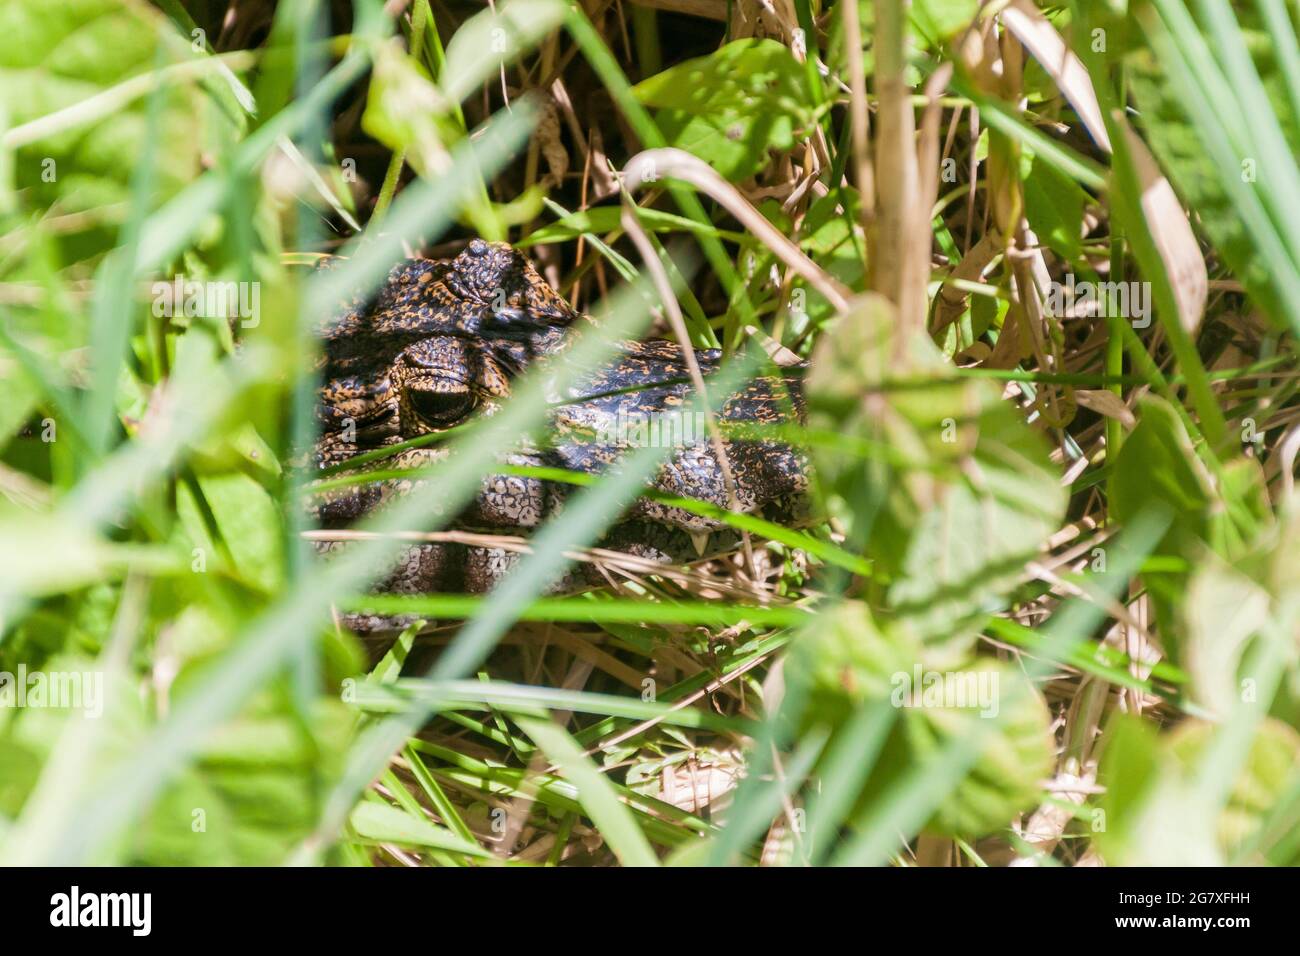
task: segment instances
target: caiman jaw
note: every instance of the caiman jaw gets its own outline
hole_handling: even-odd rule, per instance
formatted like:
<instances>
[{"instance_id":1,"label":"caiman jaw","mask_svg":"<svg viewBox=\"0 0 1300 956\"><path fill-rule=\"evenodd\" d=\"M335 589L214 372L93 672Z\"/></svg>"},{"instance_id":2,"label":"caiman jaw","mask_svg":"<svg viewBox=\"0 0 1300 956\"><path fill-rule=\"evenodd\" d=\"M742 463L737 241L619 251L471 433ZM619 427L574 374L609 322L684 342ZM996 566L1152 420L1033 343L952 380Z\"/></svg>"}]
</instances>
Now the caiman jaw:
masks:
<instances>
[{"instance_id":1,"label":"caiman jaw","mask_svg":"<svg viewBox=\"0 0 1300 956\"><path fill-rule=\"evenodd\" d=\"M560 513L574 488L562 483L508 473L486 475L476 496L442 531L428 534L429 539L405 548L394 569L378 590L390 593L486 593L514 567L534 530ZM725 550L735 544L735 536L720 522L674 508L658 507L650 517L646 503L631 506L626 519L614 525L597 545L651 562L684 564ZM421 491L424 480L417 473L446 457L445 449L416 447L367 467L411 471L411 478L386 478L318 493L311 499L311 511L321 529L310 534L319 552L327 555L341 549L357 533L351 526L397 499ZM601 583L599 578L580 569L557 584L555 591L569 591ZM541 455L518 453L505 456L503 464L519 467L537 467L548 463ZM417 542L424 533L413 530L406 535Z\"/></svg>"}]
</instances>

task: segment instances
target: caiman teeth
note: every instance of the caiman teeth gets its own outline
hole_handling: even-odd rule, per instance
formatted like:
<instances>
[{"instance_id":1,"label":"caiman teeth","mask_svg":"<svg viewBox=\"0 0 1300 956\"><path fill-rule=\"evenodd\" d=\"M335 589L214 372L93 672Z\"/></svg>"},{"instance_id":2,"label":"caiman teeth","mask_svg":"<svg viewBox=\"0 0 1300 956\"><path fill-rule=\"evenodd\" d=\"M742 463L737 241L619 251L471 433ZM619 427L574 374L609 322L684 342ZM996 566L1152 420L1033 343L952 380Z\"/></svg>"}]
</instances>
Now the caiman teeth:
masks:
<instances>
[{"instance_id":1,"label":"caiman teeth","mask_svg":"<svg viewBox=\"0 0 1300 956\"><path fill-rule=\"evenodd\" d=\"M710 533L706 531L690 532L689 535L698 557L703 557L708 547L710 537Z\"/></svg>"}]
</instances>

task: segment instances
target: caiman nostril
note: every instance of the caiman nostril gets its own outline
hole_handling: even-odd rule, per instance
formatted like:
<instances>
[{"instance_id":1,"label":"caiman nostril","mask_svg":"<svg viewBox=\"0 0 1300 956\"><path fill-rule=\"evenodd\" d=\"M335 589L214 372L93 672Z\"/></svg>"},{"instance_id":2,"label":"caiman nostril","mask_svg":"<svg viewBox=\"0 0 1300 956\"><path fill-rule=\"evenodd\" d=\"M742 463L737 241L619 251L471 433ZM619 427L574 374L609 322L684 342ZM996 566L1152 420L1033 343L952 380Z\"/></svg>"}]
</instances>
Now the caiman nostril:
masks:
<instances>
[{"instance_id":1,"label":"caiman nostril","mask_svg":"<svg viewBox=\"0 0 1300 956\"><path fill-rule=\"evenodd\" d=\"M426 423L433 426L444 427L454 424L469 414L474 408L474 399L471 393L463 390L449 391L439 391L414 389L408 392L407 397L411 408L418 417Z\"/></svg>"}]
</instances>

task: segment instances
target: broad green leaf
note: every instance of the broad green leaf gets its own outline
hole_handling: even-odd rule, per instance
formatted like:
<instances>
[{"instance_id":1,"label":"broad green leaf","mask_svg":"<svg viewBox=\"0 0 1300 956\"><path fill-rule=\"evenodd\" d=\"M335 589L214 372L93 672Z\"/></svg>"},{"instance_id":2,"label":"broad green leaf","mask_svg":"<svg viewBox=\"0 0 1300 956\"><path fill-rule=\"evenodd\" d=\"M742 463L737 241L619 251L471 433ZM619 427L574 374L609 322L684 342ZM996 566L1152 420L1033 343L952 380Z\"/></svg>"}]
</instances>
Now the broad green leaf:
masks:
<instances>
[{"instance_id":1,"label":"broad green leaf","mask_svg":"<svg viewBox=\"0 0 1300 956\"><path fill-rule=\"evenodd\" d=\"M43 755L31 747L19 741L11 739L8 734L0 734L0 815L12 819L18 815L24 802L37 782Z\"/></svg>"},{"instance_id":2,"label":"broad green leaf","mask_svg":"<svg viewBox=\"0 0 1300 956\"><path fill-rule=\"evenodd\" d=\"M786 665L787 680L805 685L808 695L807 720L836 727L848 720L856 709L865 702L889 698L895 674L908 674L921 653L921 644L903 626L884 630L864 603L853 601L843 601L824 609L818 624L805 627Z\"/></svg>"},{"instance_id":3,"label":"broad green leaf","mask_svg":"<svg viewBox=\"0 0 1300 956\"><path fill-rule=\"evenodd\" d=\"M910 11L912 23L924 36L940 40L948 40L968 27L973 22L980 7L978 0L916 0Z\"/></svg>"},{"instance_id":4,"label":"broad green leaf","mask_svg":"<svg viewBox=\"0 0 1300 956\"><path fill-rule=\"evenodd\" d=\"M337 775L354 716L340 701L325 696L314 702L309 714L296 714L287 692L265 689L240 715L211 731L196 761L173 776L145 814L93 857L96 861L152 865L275 865L284 860L292 846L312 832L321 788ZM94 745L61 783L60 798L75 800L79 791L93 796L103 784L103 774L116 761L137 748L160 715L133 676L104 670L100 660L65 654L42 663L41 672L67 681L80 678L81 697L65 701L73 707L35 706L0 708L13 717L0 726L0 766L27 757L27 771L3 775L3 811L29 824L46 808L38 803L51 794L38 789L38 769L48 768L56 747L73 730L84 728L94 735ZM184 698L187 684L205 665L201 663L184 668L167 690L170 699Z\"/></svg>"},{"instance_id":5,"label":"broad green leaf","mask_svg":"<svg viewBox=\"0 0 1300 956\"><path fill-rule=\"evenodd\" d=\"M0 348L0 378L5 384L5 400L0 405L0 452L4 449L17 432L26 424L29 417L35 410L41 394L39 387L30 377L16 367L16 361Z\"/></svg>"},{"instance_id":6,"label":"broad green leaf","mask_svg":"<svg viewBox=\"0 0 1300 956\"><path fill-rule=\"evenodd\" d=\"M1173 511L1174 529L1205 538L1208 525L1208 507L1213 499L1212 478L1198 455L1176 410L1162 399L1147 395L1140 403L1138 425L1126 438L1115 465L1111 505L1116 519L1122 523L1154 505L1162 505Z\"/></svg>"},{"instance_id":7,"label":"broad green leaf","mask_svg":"<svg viewBox=\"0 0 1300 956\"><path fill-rule=\"evenodd\" d=\"M860 223L858 194L846 186L841 192L817 199L811 204L803 223L801 248L822 268L850 288L861 288L866 274L865 253L866 242ZM827 300L801 280L794 288L789 306L795 334L803 333L805 322L820 326L835 315L835 310Z\"/></svg>"},{"instance_id":8,"label":"broad green leaf","mask_svg":"<svg viewBox=\"0 0 1300 956\"><path fill-rule=\"evenodd\" d=\"M1192 576L1185 600L1178 605L1179 637L1174 643L1184 656L1194 699L1211 713L1225 717L1240 700L1238 670L1244 645L1266 622L1270 611L1268 594L1248 577L1213 555L1205 555L1199 570Z\"/></svg>"},{"instance_id":9,"label":"broad green leaf","mask_svg":"<svg viewBox=\"0 0 1300 956\"><path fill-rule=\"evenodd\" d=\"M22 510L5 511L0 508L0 540L5 544L0 550L0 574L14 589L31 597L80 587L100 579L117 577L129 568L141 573L171 574L183 567L179 554L159 545L111 542L94 534L92 529L72 526L58 518Z\"/></svg>"},{"instance_id":10,"label":"broad green leaf","mask_svg":"<svg viewBox=\"0 0 1300 956\"><path fill-rule=\"evenodd\" d=\"M1211 475L1199 457L1176 410L1166 402L1154 396L1145 396L1139 405L1139 424L1126 438L1117 460L1110 486L1110 504L1112 517L1122 524L1151 509L1167 510L1172 516L1171 526L1160 546L1161 554L1186 556L1198 561L1199 551L1208 545L1211 505L1215 498ZM1150 590L1161 624L1173 624L1174 610L1187 588L1187 575L1179 570L1144 574L1144 582ZM1166 649L1177 663L1182 663L1175 629L1162 627Z\"/></svg>"},{"instance_id":11,"label":"broad green leaf","mask_svg":"<svg viewBox=\"0 0 1300 956\"><path fill-rule=\"evenodd\" d=\"M1093 830L1107 857L1114 853L1121 858L1130 839L1130 832L1153 785L1158 769L1158 734L1150 724L1130 714L1116 713L1105 726L1097 780L1106 790L1099 800Z\"/></svg>"},{"instance_id":12,"label":"broad green leaf","mask_svg":"<svg viewBox=\"0 0 1300 956\"><path fill-rule=\"evenodd\" d=\"M85 212L86 229L79 238L63 237L75 259L109 247L128 198L131 176L145 147L155 149L157 201L171 196L202 173L201 156L214 143L208 134L219 128L233 132L228 115L208 99L192 78L176 78L165 83L160 122L164 144L146 142L146 96L88 108L88 120L22 145L13 163L16 188L27 191L32 207L45 210L57 203L61 214ZM158 11L140 0L91 0L54 4L36 0L9 0L0 7L0 101L11 129L89 100L93 96L148 71L200 58Z\"/></svg>"},{"instance_id":13,"label":"broad green leaf","mask_svg":"<svg viewBox=\"0 0 1300 956\"><path fill-rule=\"evenodd\" d=\"M459 131L444 121L458 105L438 88L417 62L391 42L380 47L367 91L367 105L362 118L362 129L395 152L408 152L416 170L426 176L436 175L439 163L446 160L444 141L457 136Z\"/></svg>"},{"instance_id":14,"label":"broad green leaf","mask_svg":"<svg viewBox=\"0 0 1300 956\"><path fill-rule=\"evenodd\" d=\"M447 47L445 67L439 81L444 92L455 102L460 102L491 77L497 74L502 65L514 62L560 25L566 14L566 4L558 0L510 0L496 8L485 10L465 22L457 29Z\"/></svg>"},{"instance_id":15,"label":"broad green leaf","mask_svg":"<svg viewBox=\"0 0 1300 956\"><path fill-rule=\"evenodd\" d=\"M1148 395L1140 401L1138 426L1128 435L1116 461L1110 500L1113 517L1122 524L1151 509L1170 511L1173 522L1160 547L1161 554L1182 557L1195 568L1210 550L1229 562L1241 562L1272 523L1264 497L1262 477L1257 462L1239 458L1220 469L1217 480L1201 459L1178 412L1163 399ZM1169 570L1144 574L1144 581L1150 589L1164 636L1165 649L1181 664L1180 633L1174 612L1186 598L1188 575L1181 571Z\"/></svg>"},{"instance_id":16,"label":"broad green leaf","mask_svg":"<svg viewBox=\"0 0 1300 956\"><path fill-rule=\"evenodd\" d=\"M1253 739L1248 757L1234 785L1215 832L1225 853L1230 854L1257 835L1264 816L1280 799L1288 786L1293 783L1295 770L1300 766L1300 732L1278 720L1266 719ZM1190 720L1173 732L1168 741L1168 749L1178 767L1185 772L1194 772L1197 760L1214 729L1210 724ZM1298 861L1294 858L1289 861L1273 861L1274 865L1295 865ZM1257 859L1249 862L1259 863L1264 861Z\"/></svg>"},{"instance_id":17,"label":"broad green leaf","mask_svg":"<svg viewBox=\"0 0 1300 956\"><path fill-rule=\"evenodd\" d=\"M900 337L892 308L881 299L869 298L825 334L813 357L808 383L810 426L863 438L891 448L910 467L874 462L817 448L816 465L825 489L846 503L876 494L882 502L866 540L867 554L892 581L887 601L925 641L950 641L961 656L972 625L1001 601L1056 527L1064 509L1066 496L1043 443L992 383L970 379L954 382L940 353L927 336Z\"/></svg>"},{"instance_id":18,"label":"broad green leaf","mask_svg":"<svg viewBox=\"0 0 1300 956\"><path fill-rule=\"evenodd\" d=\"M733 41L712 54L678 64L641 82L633 89L640 103L658 109L656 120L669 144L689 151L714 166L725 177L734 181L747 178L767 163L767 149L788 149L814 119L814 109L809 96L805 71L785 45L769 39Z\"/></svg>"},{"instance_id":19,"label":"broad green leaf","mask_svg":"<svg viewBox=\"0 0 1300 956\"><path fill-rule=\"evenodd\" d=\"M1300 734L1280 721L1266 719L1253 739L1250 750L1228 796L1227 805L1216 814L1195 784L1198 762L1216 728L1201 721L1187 721L1166 738L1158 738L1151 725L1125 714L1109 723L1100 767L1099 782L1108 789L1101 802L1106 815L1095 835L1110 865L1222 865L1244 848L1266 854L1284 833L1260 833L1268 812L1294 784L1294 769L1300 761Z\"/></svg>"},{"instance_id":20,"label":"broad green leaf","mask_svg":"<svg viewBox=\"0 0 1300 956\"><path fill-rule=\"evenodd\" d=\"M1069 261L1076 261L1081 255L1083 210L1089 197L1076 182L1045 162L1027 156L1022 159L1024 186L1025 215L1038 238Z\"/></svg>"},{"instance_id":21,"label":"broad green leaf","mask_svg":"<svg viewBox=\"0 0 1300 956\"><path fill-rule=\"evenodd\" d=\"M997 719L996 731L983 735L978 756L963 778L947 795L926 827L929 831L974 838L1005 826L1012 817L1035 806L1042 798L1041 781L1052 773L1054 744L1049 728L1051 718L1043 700L1018 668L1004 662L979 659L961 668L935 676L936 683L921 690L922 702L932 693L938 695L939 679L965 687L973 705L960 707L926 705L908 711L900 725L907 749L894 751L920 763L939 751L950 739L969 733L972 722ZM888 761L894 741L891 736L881 761Z\"/></svg>"},{"instance_id":22,"label":"broad green leaf","mask_svg":"<svg viewBox=\"0 0 1300 956\"><path fill-rule=\"evenodd\" d=\"M270 494L253 478L239 471L198 476L198 483L222 540L231 557L233 573L246 582L268 593L274 593L283 581L283 567L281 518Z\"/></svg>"},{"instance_id":23,"label":"broad green leaf","mask_svg":"<svg viewBox=\"0 0 1300 956\"><path fill-rule=\"evenodd\" d=\"M824 725L832 730L832 742L865 707L886 703L899 711L849 815L850 822L871 817L912 768L934 759L951 741L968 737L974 721L990 721L990 733L979 735L972 758L956 774L925 827L934 832L975 838L1003 825L1015 813L1032 805L1039 796L1039 781L1050 772L1052 754L1047 710L1038 694L1019 671L991 659L966 660L951 668L940 655L931 654L901 626L880 625L861 602L845 602L826 612L826 619L796 642L787 670L787 680L800 682L809 695L804 721L808 728Z\"/></svg>"},{"instance_id":24,"label":"broad green leaf","mask_svg":"<svg viewBox=\"0 0 1300 956\"><path fill-rule=\"evenodd\" d=\"M283 862L296 844L309 835L316 821L322 788L338 774L352 721L351 713L338 700L319 699L308 722L293 716L283 695L265 695L240 716L218 728L195 765L182 772L164 791L149 818L131 837L130 862L147 865L275 865Z\"/></svg>"}]
</instances>

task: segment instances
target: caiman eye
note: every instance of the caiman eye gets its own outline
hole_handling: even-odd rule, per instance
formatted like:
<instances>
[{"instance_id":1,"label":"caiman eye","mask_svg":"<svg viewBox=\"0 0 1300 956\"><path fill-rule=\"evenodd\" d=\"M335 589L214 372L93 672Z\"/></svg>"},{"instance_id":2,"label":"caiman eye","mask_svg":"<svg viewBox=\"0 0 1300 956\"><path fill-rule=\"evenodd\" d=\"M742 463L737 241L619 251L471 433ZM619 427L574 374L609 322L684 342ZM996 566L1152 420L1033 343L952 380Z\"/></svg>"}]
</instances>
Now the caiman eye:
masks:
<instances>
[{"instance_id":1,"label":"caiman eye","mask_svg":"<svg viewBox=\"0 0 1300 956\"><path fill-rule=\"evenodd\" d=\"M475 403L472 393L467 390L441 391L422 389L413 389L408 392L408 399L412 410L426 424L437 427L445 427L455 424L465 417L473 410Z\"/></svg>"}]
</instances>

